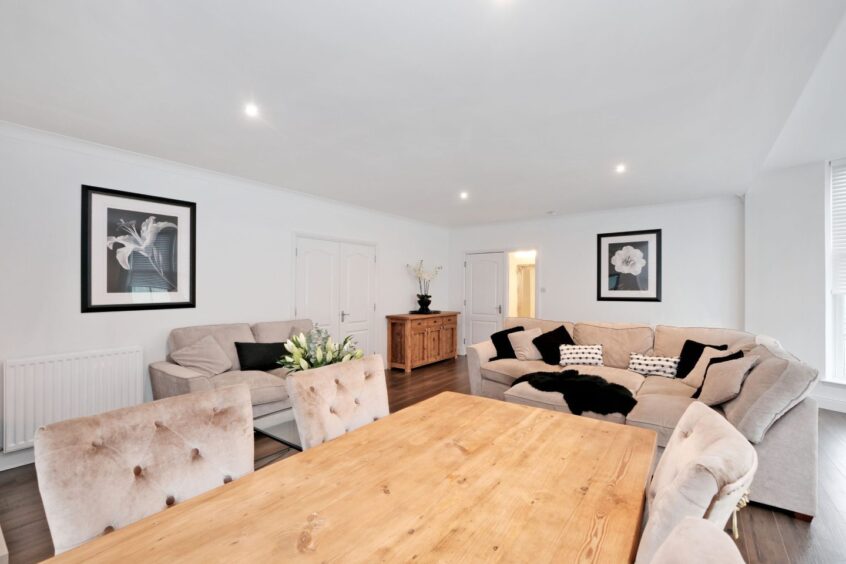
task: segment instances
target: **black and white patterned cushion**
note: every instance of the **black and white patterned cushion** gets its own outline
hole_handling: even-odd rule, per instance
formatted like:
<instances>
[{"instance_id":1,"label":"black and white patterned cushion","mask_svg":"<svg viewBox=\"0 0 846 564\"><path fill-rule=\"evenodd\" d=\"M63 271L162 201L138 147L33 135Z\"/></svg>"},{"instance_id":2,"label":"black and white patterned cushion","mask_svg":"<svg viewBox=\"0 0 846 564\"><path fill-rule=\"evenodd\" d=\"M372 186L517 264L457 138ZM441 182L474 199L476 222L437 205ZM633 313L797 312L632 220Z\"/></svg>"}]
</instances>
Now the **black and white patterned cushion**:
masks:
<instances>
[{"instance_id":1,"label":"black and white patterned cushion","mask_svg":"<svg viewBox=\"0 0 846 564\"><path fill-rule=\"evenodd\" d=\"M680 359L679 357L665 357L649 356L638 353L630 353L630 360L628 370L645 375L649 374L653 374L672 378L676 376L678 366Z\"/></svg>"},{"instance_id":2,"label":"black and white patterned cushion","mask_svg":"<svg viewBox=\"0 0 846 564\"><path fill-rule=\"evenodd\" d=\"M603 354L602 345L589 345L585 346L577 345L560 345L560 363L562 366L575 365L592 365L599 366L603 365Z\"/></svg>"}]
</instances>

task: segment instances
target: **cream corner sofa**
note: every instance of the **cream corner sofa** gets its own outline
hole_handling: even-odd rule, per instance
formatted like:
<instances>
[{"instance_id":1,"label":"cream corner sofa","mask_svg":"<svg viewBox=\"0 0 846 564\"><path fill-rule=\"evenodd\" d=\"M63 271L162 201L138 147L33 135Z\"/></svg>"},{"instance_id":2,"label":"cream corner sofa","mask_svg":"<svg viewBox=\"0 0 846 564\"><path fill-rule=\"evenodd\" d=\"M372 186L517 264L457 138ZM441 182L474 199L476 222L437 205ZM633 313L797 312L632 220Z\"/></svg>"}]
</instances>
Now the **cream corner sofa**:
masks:
<instances>
[{"instance_id":1,"label":"cream corner sofa","mask_svg":"<svg viewBox=\"0 0 846 564\"><path fill-rule=\"evenodd\" d=\"M517 377L533 372L560 372L567 368L575 368L586 374L595 374L629 389L639 402L628 415L616 414L605 416L588 413L584 415L656 430L660 452L664 448L685 409L696 400L691 397L696 390L678 380L659 376L644 376L627 370L629 353L636 352L660 356L678 356L686 339L755 351L762 359L745 380L740 396L715 409L727 416L756 448L759 464L750 495L751 500L795 513L797 517L811 519L817 508L818 452L818 412L816 403L809 395L818 378L817 372L786 352L772 339L730 329L703 328L553 321L525 318L506 318L504 327L539 328L545 332L564 325L578 345L603 344L603 366L567 367L546 364L542 360L524 361L513 359L489 360L497 354L492 342L487 341L469 346L467 350L471 394L565 412L569 411L560 393L538 391L525 383L510 387Z\"/></svg>"},{"instance_id":2,"label":"cream corner sofa","mask_svg":"<svg viewBox=\"0 0 846 564\"><path fill-rule=\"evenodd\" d=\"M168 360L151 363L149 367L153 396L157 399L244 383L249 384L254 419L291 410L291 404L285 384L285 376L289 373L288 369L280 367L270 371L241 370L235 342L251 342L264 343L285 342L294 334L311 331L314 322L307 319L256 323L251 325L247 323L239 323L197 326L172 329L168 339ZM195 343L211 335L227 354L232 365L232 369L216 375L209 375L178 365L171 360L170 353Z\"/></svg>"}]
</instances>

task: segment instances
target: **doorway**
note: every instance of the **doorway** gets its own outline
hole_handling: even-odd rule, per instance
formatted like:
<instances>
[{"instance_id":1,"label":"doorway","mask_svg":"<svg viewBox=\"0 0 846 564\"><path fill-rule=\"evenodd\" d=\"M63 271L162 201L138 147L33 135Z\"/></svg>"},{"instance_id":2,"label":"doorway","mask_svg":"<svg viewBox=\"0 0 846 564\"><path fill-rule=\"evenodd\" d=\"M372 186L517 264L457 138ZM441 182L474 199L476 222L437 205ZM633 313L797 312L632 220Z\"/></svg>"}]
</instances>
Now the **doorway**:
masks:
<instances>
[{"instance_id":1,"label":"doorway","mask_svg":"<svg viewBox=\"0 0 846 564\"><path fill-rule=\"evenodd\" d=\"M504 310L506 278L506 258L504 252L484 252L480 253L467 253L465 259L465 344L473 344L487 340L491 334L501 330Z\"/></svg>"},{"instance_id":2,"label":"doorway","mask_svg":"<svg viewBox=\"0 0 846 564\"><path fill-rule=\"evenodd\" d=\"M508 252L508 317L536 317L536 263L537 253L534 249Z\"/></svg>"},{"instance_id":3,"label":"doorway","mask_svg":"<svg viewBox=\"0 0 846 564\"><path fill-rule=\"evenodd\" d=\"M368 354L372 354L375 348L373 323L376 307L375 297L376 271L376 247L372 245L317 238L297 236L295 250L295 317L311 319L315 324L327 330L334 341L340 342L348 336L352 336L358 347Z\"/></svg>"}]
</instances>

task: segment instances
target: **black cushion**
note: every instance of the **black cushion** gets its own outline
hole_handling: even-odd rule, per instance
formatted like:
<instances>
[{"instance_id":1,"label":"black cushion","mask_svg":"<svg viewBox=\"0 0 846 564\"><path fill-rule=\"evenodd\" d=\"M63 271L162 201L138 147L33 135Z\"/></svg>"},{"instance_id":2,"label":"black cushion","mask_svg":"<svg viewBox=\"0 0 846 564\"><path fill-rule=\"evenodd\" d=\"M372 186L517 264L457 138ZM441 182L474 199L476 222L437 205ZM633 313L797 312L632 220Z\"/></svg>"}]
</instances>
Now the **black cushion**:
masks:
<instances>
[{"instance_id":1,"label":"black cushion","mask_svg":"<svg viewBox=\"0 0 846 564\"><path fill-rule=\"evenodd\" d=\"M537 337L532 341L540 353L544 362L553 365L558 365L561 359L560 350L560 345L575 345L575 343L564 325Z\"/></svg>"},{"instance_id":2,"label":"black cushion","mask_svg":"<svg viewBox=\"0 0 846 564\"><path fill-rule=\"evenodd\" d=\"M686 340L679 356L679 361L676 376L676 378L683 378L689 374L698 361L706 347L710 347L719 350L727 350L728 345L724 344L720 345L715 345L705 344L691 340Z\"/></svg>"},{"instance_id":3,"label":"black cushion","mask_svg":"<svg viewBox=\"0 0 846 564\"><path fill-rule=\"evenodd\" d=\"M278 343L259 343L235 342L241 370L251 370L268 371L280 367L278 362L285 354L284 344L280 342Z\"/></svg>"},{"instance_id":4,"label":"black cushion","mask_svg":"<svg viewBox=\"0 0 846 564\"><path fill-rule=\"evenodd\" d=\"M706 368L705 373L702 384L696 391L692 397L694 399L698 398L704 386L704 383L707 378L707 373L711 366L721 363L742 358L744 355L742 351L736 351L736 352L719 357L712 358L709 362Z\"/></svg>"},{"instance_id":5,"label":"black cushion","mask_svg":"<svg viewBox=\"0 0 846 564\"><path fill-rule=\"evenodd\" d=\"M490 337L496 349L496 356L488 360L492 361L501 359L516 358L516 354L510 341L508 335L515 332L524 331L524 326L517 326L494 333Z\"/></svg>"}]
</instances>

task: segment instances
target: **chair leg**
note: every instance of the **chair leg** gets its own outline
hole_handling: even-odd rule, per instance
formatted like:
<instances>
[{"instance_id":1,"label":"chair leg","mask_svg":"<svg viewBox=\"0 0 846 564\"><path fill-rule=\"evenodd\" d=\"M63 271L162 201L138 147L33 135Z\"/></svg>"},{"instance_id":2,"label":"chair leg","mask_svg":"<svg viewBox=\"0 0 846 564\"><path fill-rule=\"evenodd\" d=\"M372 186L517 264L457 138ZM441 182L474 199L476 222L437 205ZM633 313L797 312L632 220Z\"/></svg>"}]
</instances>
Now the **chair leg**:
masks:
<instances>
[{"instance_id":1,"label":"chair leg","mask_svg":"<svg viewBox=\"0 0 846 564\"><path fill-rule=\"evenodd\" d=\"M748 491L742 495L738 502L736 507L733 512L732 517L732 530L733 536L735 540L739 539L739 530L737 520L737 515L739 511L748 505L749 501L749 493Z\"/></svg>"}]
</instances>

